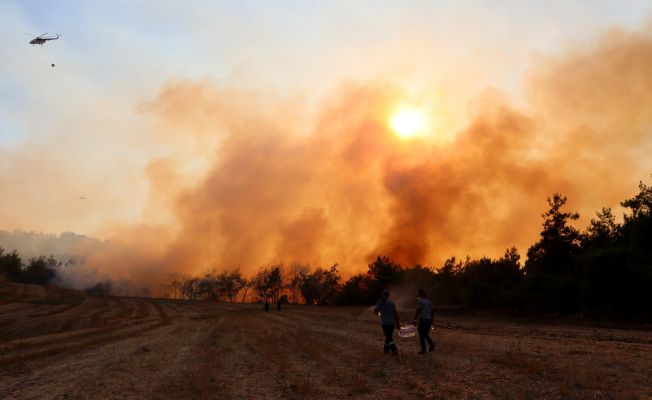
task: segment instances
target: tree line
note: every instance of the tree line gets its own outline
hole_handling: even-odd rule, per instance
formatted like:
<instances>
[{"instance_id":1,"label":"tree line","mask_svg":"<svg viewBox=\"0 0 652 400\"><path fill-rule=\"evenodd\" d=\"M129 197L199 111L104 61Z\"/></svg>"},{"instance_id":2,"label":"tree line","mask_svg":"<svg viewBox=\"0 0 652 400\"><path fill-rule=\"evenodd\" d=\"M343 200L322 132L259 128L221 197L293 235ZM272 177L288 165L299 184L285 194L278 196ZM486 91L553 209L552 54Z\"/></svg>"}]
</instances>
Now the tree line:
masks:
<instances>
[{"instance_id":1,"label":"tree line","mask_svg":"<svg viewBox=\"0 0 652 400\"><path fill-rule=\"evenodd\" d=\"M58 276L58 271L63 264L52 256L47 257L43 256L32 258L25 264L16 250L8 252L0 246L0 277L14 282L40 284L43 285L53 282Z\"/></svg>"},{"instance_id":2,"label":"tree line","mask_svg":"<svg viewBox=\"0 0 652 400\"><path fill-rule=\"evenodd\" d=\"M298 263L286 268L281 264L262 267L250 278L246 278L238 268L220 272L207 272L199 276L180 276L176 274L168 275L167 281L163 288L164 297L178 299L224 301L231 302L260 301L290 303L303 303L319 305L335 304L335 297L340 287L340 277L336 264L329 269L319 268L311 271L308 265Z\"/></svg>"},{"instance_id":3,"label":"tree line","mask_svg":"<svg viewBox=\"0 0 652 400\"><path fill-rule=\"evenodd\" d=\"M582 232L571 224L580 217L578 213L564 210L568 198L557 193L547 199L549 208L542 215L543 221L539 239L529 247L524 264L516 247L507 248L502 257L495 259L486 257L458 259L452 256L439 266L402 266L383 256L377 257L364 272L342 281L337 265L312 269L308 265L297 263L287 267L277 264L262 267L250 277L245 277L239 269L207 272L199 276L169 275L163 289L166 297L178 299L239 302L258 301L301 303L316 305L372 305L383 288L415 284L429 292L436 305L456 305L474 308L497 308L530 312L593 312L629 316L649 314L652 303L652 188L640 181L637 195L620 203L626 211L620 224L610 208L601 208ZM0 247L0 274L11 281L44 284L52 282L62 264L53 258L37 257L24 264L16 251L7 253ZM111 294L111 282L101 282L87 290L97 294Z\"/></svg>"},{"instance_id":4,"label":"tree line","mask_svg":"<svg viewBox=\"0 0 652 400\"><path fill-rule=\"evenodd\" d=\"M357 274L342 282L336 264L329 268L319 267L312 271L307 265L295 264L285 269L281 264L261 268L251 279L246 279L236 270L230 273L222 272L215 281L216 292L209 299L232 300L233 296L228 296L228 287L250 288L251 300L283 301L321 305L369 305L374 303L383 288L416 285L429 292L436 305L457 305L472 308L496 308L529 312L556 312L567 313L588 312L626 316L649 314L652 303L652 188L640 182L636 196L621 202L626 211L620 224L610 208L601 208L582 232L571 224L580 217L578 213L564 210L568 199L557 192L547 199L549 208L542 214L542 228L538 240L528 248L524 263L516 247L507 248L502 257L495 259L487 257L458 259L453 256L437 267L419 265L402 266L383 256L378 256L363 273ZM178 283L185 298L198 298L191 288L197 278L187 278ZM236 281L235 285L226 285L223 279Z\"/></svg>"},{"instance_id":5,"label":"tree line","mask_svg":"<svg viewBox=\"0 0 652 400\"><path fill-rule=\"evenodd\" d=\"M547 199L549 208L542 216L543 222L538 241L530 246L524 264L516 248L510 248L498 259L486 258L458 260L453 257L446 260L438 269L419 265L403 268L386 257L379 257L370 265L366 273L353 276L343 284L338 296L340 304L372 304L381 288L408 282L416 282L430 293L436 305L457 305L475 308L498 308L528 312L595 313L623 316L649 315L652 305L652 187L640 182L635 196L620 203L626 209L622 223L618 223L611 208L601 208L583 232L570 225L580 217L578 213L564 210L568 198L557 193Z\"/></svg>"}]
</instances>

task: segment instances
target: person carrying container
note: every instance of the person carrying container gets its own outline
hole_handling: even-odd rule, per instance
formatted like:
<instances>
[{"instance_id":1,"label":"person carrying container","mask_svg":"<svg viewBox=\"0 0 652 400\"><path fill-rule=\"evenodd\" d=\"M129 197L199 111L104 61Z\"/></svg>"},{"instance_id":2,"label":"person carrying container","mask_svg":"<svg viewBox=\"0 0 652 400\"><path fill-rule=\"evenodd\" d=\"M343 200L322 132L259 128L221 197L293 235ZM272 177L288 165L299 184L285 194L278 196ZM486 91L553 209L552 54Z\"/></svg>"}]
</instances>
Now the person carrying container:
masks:
<instances>
[{"instance_id":1,"label":"person carrying container","mask_svg":"<svg viewBox=\"0 0 652 400\"><path fill-rule=\"evenodd\" d=\"M393 355L398 355L398 350L393 338L393 332L395 328L400 329L400 320L394 303L389 298L389 289L384 289L374 309L374 313L380 316L381 326L385 337L384 350L385 354L391 351Z\"/></svg>"},{"instance_id":2,"label":"person carrying container","mask_svg":"<svg viewBox=\"0 0 652 400\"><path fill-rule=\"evenodd\" d=\"M421 349L418 353L420 355L424 355L426 348L426 341L429 345L428 351L431 352L435 350L435 344L429 335L433 321L434 313L431 300L428 299L423 289L418 289L417 294L417 305L414 318L414 322L417 326L419 336L419 340Z\"/></svg>"}]
</instances>

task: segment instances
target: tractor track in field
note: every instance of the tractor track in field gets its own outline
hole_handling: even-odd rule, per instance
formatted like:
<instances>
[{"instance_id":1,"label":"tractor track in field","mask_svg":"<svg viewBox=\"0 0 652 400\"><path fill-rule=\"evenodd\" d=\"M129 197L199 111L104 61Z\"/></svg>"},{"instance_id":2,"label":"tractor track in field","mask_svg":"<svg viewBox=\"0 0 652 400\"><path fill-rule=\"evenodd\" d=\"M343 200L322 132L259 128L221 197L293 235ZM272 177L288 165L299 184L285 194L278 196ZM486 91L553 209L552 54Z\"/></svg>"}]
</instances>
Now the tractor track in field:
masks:
<instances>
[{"instance_id":1,"label":"tractor track in field","mask_svg":"<svg viewBox=\"0 0 652 400\"><path fill-rule=\"evenodd\" d=\"M169 318L163 305L143 299L94 298L90 297L80 304L70 305L63 310L60 306L52 307L36 314L31 314L29 318L34 318L43 323L42 318L50 318L49 324L60 326L53 332L31 337L23 337L11 340L6 340L0 343L0 366L8 364L68 353L100 344L108 343L126 338L135 337L169 323Z\"/></svg>"}]
</instances>

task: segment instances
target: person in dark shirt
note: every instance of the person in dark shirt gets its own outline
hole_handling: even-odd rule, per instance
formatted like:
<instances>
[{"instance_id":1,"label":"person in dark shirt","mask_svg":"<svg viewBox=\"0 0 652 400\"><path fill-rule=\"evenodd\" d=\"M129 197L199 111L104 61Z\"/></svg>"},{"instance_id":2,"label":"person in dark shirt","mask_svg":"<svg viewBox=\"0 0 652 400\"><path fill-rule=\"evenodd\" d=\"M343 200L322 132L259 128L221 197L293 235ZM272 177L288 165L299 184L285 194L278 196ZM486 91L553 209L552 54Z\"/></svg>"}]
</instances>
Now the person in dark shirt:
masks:
<instances>
[{"instance_id":1,"label":"person in dark shirt","mask_svg":"<svg viewBox=\"0 0 652 400\"><path fill-rule=\"evenodd\" d=\"M270 304L268 300L265 300L264 306L265 310L265 312L269 312Z\"/></svg>"},{"instance_id":2,"label":"person in dark shirt","mask_svg":"<svg viewBox=\"0 0 652 400\"><path fill-rule=\"evenodd\" d=\"M428 299L423 289L419 289L417 292L417 307L415 313L414 321L417 326L419 337L419 339L421 350L417 353L421 355L425 353L426 345L425 347L426 341L429 346L428 351L431 352L435 350L435 344L429 335L432 324L434 313L431 300Z\"/></svg>"},{"instance_id":3,"label":"person in dark shirt","mask_svg":"<svg viewBox=\"0 0 652 400\"><path fill-rule=\"evenodd\" d=\"M393 355L397 355L398 351L397 347L393 340L393 334L394 328L400 329L400 320L394 303L389 298L389 290L386 288L383 292L374 309L374 313L380 316L382 329L385 336L384 351L386 353L392 352Z\"/></svg>"}]
</instances>

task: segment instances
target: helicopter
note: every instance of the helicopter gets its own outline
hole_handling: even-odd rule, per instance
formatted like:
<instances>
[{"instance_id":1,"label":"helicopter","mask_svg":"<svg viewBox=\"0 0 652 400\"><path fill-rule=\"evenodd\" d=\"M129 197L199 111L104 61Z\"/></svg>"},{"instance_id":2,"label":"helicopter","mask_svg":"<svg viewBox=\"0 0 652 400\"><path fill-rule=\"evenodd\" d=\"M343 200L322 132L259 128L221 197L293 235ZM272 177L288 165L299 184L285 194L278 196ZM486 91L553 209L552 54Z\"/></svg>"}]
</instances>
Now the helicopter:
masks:
<instances>
[{"instance_id":1,"label":"helicopter","mask_svg":"<svg viewBox=\"0 0 652 400\"><path fill-rule=\"evenodd\" d=\"M47 36L47 32L45 33L34 37L33 39L29 41L29 44L35 45L38 44L42 46L45 42L52 40L57 40L62 35L57 34L56 37L45 37L46 34Z\"/></svg>"}]
</instances>

